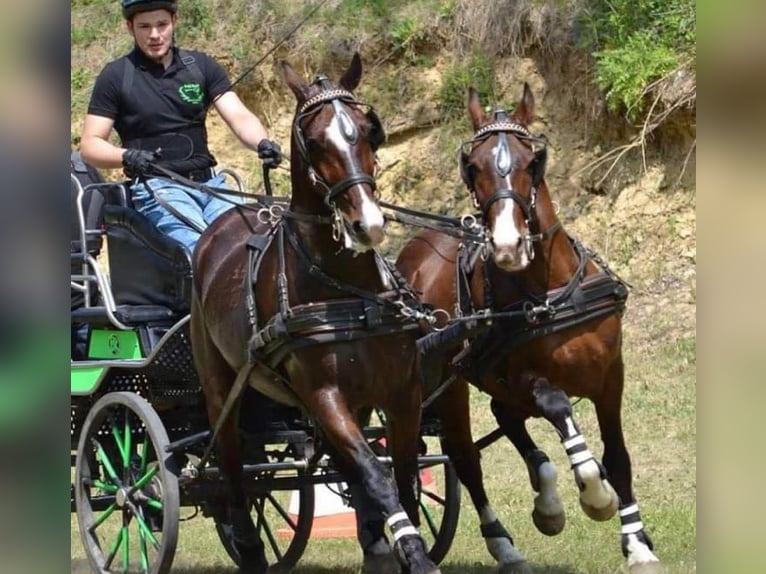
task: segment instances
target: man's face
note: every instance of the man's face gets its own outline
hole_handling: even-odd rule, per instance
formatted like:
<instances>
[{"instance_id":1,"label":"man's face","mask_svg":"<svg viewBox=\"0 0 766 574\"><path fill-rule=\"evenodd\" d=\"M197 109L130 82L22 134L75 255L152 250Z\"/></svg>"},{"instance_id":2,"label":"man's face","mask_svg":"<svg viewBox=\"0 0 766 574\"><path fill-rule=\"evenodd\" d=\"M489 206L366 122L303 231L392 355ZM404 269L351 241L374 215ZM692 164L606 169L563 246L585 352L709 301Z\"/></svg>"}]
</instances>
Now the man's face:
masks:
<instances>
[{"instance_id":1,"label":"man's face","mask_svg":"<svg viewBox=\"0 0 766 574\"><path fill-rule=\"evenodd\" d=\"M127 20L127 27L139 48L149 59L162 63L171 50L174 28L177 16L166 10L158 9L159 10L137 13L132 20Z\"/></svg>"}]
</instances>

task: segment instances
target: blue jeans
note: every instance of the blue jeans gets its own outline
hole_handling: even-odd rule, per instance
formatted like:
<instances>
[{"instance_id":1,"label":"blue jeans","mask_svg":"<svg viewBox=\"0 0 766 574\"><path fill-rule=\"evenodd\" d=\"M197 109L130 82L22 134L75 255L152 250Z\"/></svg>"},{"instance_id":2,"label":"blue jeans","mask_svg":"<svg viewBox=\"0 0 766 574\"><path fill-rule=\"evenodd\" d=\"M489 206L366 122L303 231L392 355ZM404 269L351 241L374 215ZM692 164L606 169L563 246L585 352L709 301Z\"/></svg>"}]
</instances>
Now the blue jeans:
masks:
<instances>
[{"instance_id":1,"label":"blue jeans","mask_svg":"<svg viewBox=\"0 0 766 574\"><path fill-rule=\"evenodd\" d=\"M222 200L206 192L179 184L166 179L152 178L148 181L151 193L142 182L133 185L131 189L134 207L162 232L183 244L193 253L195 246L201 235L198 231L168 211L152 196L152 192L158 196L185 217L196 224L201 228L205 228L224 212L233 207L233 203L242 204L242 198L235 196L226 196L229 201ZM225 175L221 174L207 181L206 184L212 187L229 188L224 182Z\"/></svg>"}]
</instances>

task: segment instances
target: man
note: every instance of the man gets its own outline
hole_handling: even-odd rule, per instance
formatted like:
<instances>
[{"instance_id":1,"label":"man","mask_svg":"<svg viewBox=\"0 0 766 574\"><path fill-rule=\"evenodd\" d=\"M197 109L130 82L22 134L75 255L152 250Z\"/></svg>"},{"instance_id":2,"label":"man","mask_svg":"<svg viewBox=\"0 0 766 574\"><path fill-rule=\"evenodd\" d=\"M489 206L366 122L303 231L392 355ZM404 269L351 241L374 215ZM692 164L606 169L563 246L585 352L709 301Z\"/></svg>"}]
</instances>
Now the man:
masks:
<instances>
[{"instance_id":1,"label":"man","mask_svg":"<svg viewBox=\"0 0 766 574\"><path fill-rule=\"evenodd\" d=\"M218 186L223 185L223 176L213 177L212 168L217 162L208 149L205 122L207 107L212 105L243 144L257 153L267 166L276 167L281 159L281 148L271 140L258 118L248 110L233 90L224 69L205 53L180 50L174 45L174 32L177 20L177 0L120 0L128 31L136 42L132 52L106 65L96 80L81 135L81 155L86 162L98 168L123 168L129 178L151 173L152 165L159 164L197 182ZM158 178L134 179L131 190L134 206L163 232L184 244L192 252L202 230L223 212L232 207L232 203L193 188ZM110 144L109 137L113 128L117 131L123 147Z\"/></svg>"}]
</instances>

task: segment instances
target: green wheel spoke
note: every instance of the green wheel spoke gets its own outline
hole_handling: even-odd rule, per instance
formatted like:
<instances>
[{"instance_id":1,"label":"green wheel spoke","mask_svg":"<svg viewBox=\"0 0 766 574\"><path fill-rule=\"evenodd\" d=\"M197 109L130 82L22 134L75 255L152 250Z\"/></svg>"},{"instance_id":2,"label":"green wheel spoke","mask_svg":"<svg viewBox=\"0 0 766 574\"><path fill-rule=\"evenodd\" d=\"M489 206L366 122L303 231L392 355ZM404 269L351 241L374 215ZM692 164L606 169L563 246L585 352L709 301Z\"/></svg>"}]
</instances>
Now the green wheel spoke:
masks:
<instances>
[{"instance_id":1,"label":"green wheel spoke","mask_svg":"<svg viewBox=\"0 0 766 574\"><path fill-rule=\"evenodd\" d=\"M139 527L138 531L139 535L139 546L140 554L141 566L144 572L148 572L149 569L148 552L146 537Z\"/></svg>"},{"instance_id":2,"label":"green wheel spoke","mask_svg":"<svg viewBox=\"0 0 766 574\"><path fill-rule=\"evenodd\" d=\"M132 436L129 419L130 411L126 406L125 422L124 429L124 442L125 448L123 458L123 463L125 468L128 468L130 463L130 455L132 444Z\"/></svg>"},{"instance_id":3,"label":"green wheel spoke","mask_svg":"<svg viewBox=\"0 0 766 574\"><path fill-rule=\"evenodd\" d=\"M127 465L126 461L127 455L123 439L118 428L114 422L111 427L111 431L114 438L116 444L120 453L123 464L124 469Z\"/></svg>"},{"instance_id":4,"label":"green wheel spoke","mask_svg":"<svg viewBox=\"0 0 766 574\"><path fill-rule=\"evenodd\" d=\"M94 480L90 482L91 486L110 493L116 493L118 490L118 486L106 483L100 480Z\"/></svg>"},{"instance_id":5,"label":"green wheel spoke","mask_svg":"<svg viewBox=\"0 0 766 574\"><path fill-rule=\"evenodd\" d=\"M126 574L129 569L130 562L129 547L129 531L127 523L121 528L124 532L123 539L123 552L122 556L123 560L123 569Z\"/></svg>"},{"instance_id":6,"label":"green wheel spoke","mask_svg":"<svg viewBox=\"0 0 766 574\"><path fill-rule=\"evenodd\" d=\"M155 466L150 470L143 475L134 485L129 491L129 495L133 495L136 491L144 487L159 471L159 467Z\"/></svg>"},{"instance_id":7,"label":"green wheel spoke","mask_svg":"<svg viewBox=\"0 0 766 574\"><path fill-rule=\"evenodd\" d=\"M161 501L155 499L150 497L146 497L145 501L146 505L158 510L163 510L163 505Z\"/></svg>"},{"instance_id":8,"label":"green wheel spoke","mask_svg":"<svg viewBox=\"0 0 766 574\"><path fill-rule=\"evenodd\" d=\"M90 439L96 448L98 457L101 463L104 467L109 475L112 479L118 486L122 486L122 482L117 475L114 468L101 444L94 438Z\"/></svg>"},{"instance_id":9,"label":"green wheel spoke","mask_svg":"<svg viewBox=\"0 0 766 574\"><path fill-rule=\"evenodd\" d=\"M109 570L110 566L116 555L116 554L120 547L122 540L123 534L123 530L121 529L118 534L116 539L110 550L110 552L104 564L104 569Z\"/></svg>"},{"instance_id":10,"label":"green wheel spoke","mask_svg":"<svg viewBox=\"0 0 766 574\"><path fill-rule=\"evenodd\" d=\"M99 517L95 520L93 524L90 528L91 533L106 520L117 508L116 503L112 503L110 506L105 509Z\"/></svg>"},{"instance_id":11,"label":"green wheel spoke","mask_svg":"<svg viewBox=\"0 0 766 574\"><path fill-rule=\"evenodd\" d=\"M155 549L159 551L159 543L142 517L138 511L136 507L132 502L128 501L127 503L133 513L135 517L140 531L143 532L146 537L152 544Z\"/></svg>"}]
</instances>

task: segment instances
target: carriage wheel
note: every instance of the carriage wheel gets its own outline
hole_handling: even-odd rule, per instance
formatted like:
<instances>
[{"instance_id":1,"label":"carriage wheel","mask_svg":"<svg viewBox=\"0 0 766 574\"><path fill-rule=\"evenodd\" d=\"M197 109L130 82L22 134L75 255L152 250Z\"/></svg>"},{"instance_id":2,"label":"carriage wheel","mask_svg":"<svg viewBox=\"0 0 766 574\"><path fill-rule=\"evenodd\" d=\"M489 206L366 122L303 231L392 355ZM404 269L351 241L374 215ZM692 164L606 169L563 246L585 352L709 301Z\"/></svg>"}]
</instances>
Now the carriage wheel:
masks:
<instances>
[{"instance_id":1,"label":"carriage wheel","mask_svg":"<svg viewBox=\"0 0 766 574\"><path fill-rule=\"evenodd\" d=\"M437 565L443 560L450 548L457 530L461 498L461 487L455 469L451 463L443 463L425 469L421 468L419 476L419 485L420 531L429 549L429 556ZM438 437L422 436L429 454L437 454L442 452L442 445Z\"/></svg>"},{"instance_id":2,"label":"carriage wheel","mask_svg":"<svg viewBox=\"0 0 766 574\"><path fill-rule=\"evenodd\" d=\"M168 436L160 418L148 402L137 394L128 392L116 392L105 395L92 406L83 425L77 451L75 483L75 497L80 535L91 565L95 572L137 572L153 574L164 574L170 571L178 539L179 493L177 477L169 470L170 455L165 452Z\"/></svg>"},{"instance_id":3,"label":"carriage wheel","mask_svg":"<svg viewBox=\"0 0 766 574\"><path fill-rule=\"evenodd\" d=\"M281 573L290 571L302 556L310 537L314 514L315 499L314 486L308 482L295 491L283 490L273 490L266 493L251 494L251 514L259 536L264 544L270 573ZM240 566L240 556L234 544L231 525L214 516L219 537L225 549L236 565ZM275 458L271 453L268 457L269 461L285 458L285 453L289 457L292 448L288 446L280 456Z\"/></svg>"}]
</instances>

